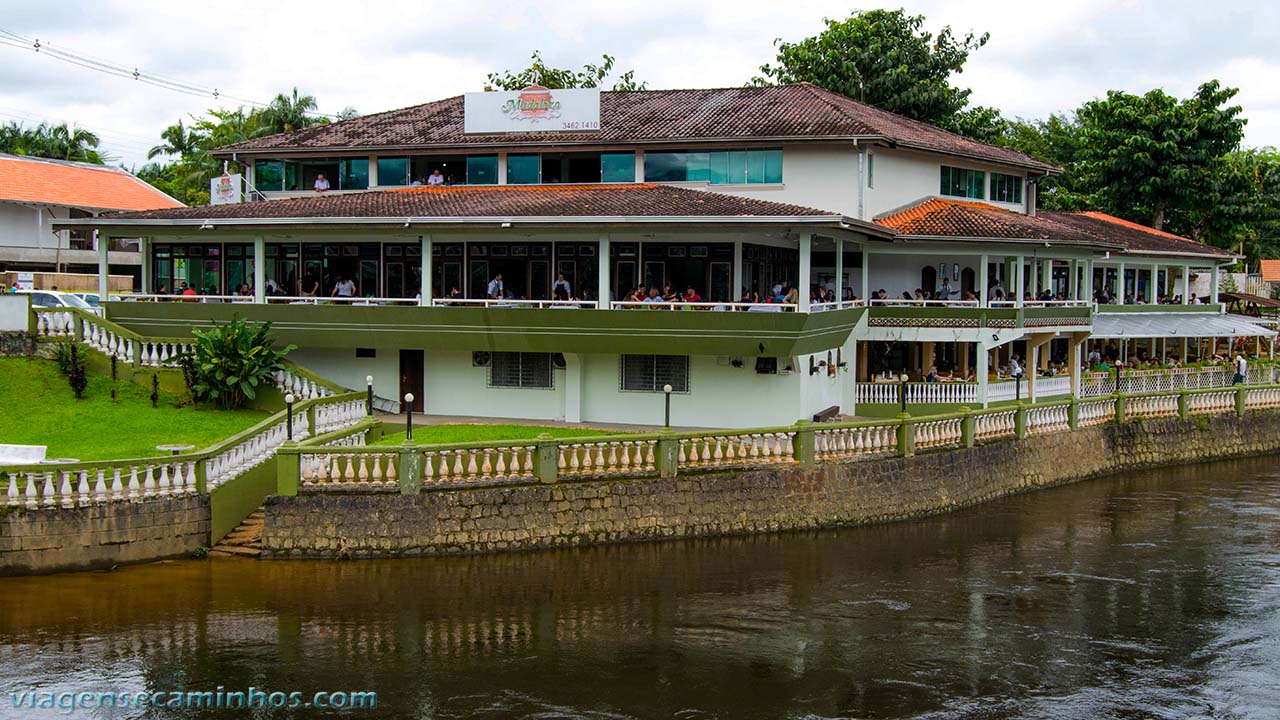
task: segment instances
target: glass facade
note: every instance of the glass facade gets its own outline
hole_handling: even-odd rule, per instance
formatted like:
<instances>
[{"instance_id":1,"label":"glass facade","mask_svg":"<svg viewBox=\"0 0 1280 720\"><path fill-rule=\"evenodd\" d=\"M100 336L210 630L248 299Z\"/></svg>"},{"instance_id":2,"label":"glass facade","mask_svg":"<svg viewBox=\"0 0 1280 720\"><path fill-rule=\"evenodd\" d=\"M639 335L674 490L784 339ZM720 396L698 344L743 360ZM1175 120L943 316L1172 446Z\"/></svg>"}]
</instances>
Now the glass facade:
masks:
<instances>
[{"instance_id":1,"label":"glass facade","mask_svg":"<svg viewBox=\"0 0 1280 720\"><path fill-rule=\"evenodd\" d=\"M310 158L297 161L277 160L256 160L254 186L261 191L286 191L313 190L318 176L324 175L331 190L361 190L368 189L369 162L367 157L335 159Z\"/></svg>"},{"instance_id":2,"label":"glass facade","mask_svg":"<svg viewBox=\"0 0 1280 720\"><path fill-rule=\"evenodd\" d=\"M377 170L378 186L404 186L409 184L409 159L405 157L378 157L377 162Z\"/></svg>"},{"instance_id":3,"label":"glass facade","mask_svg":"<svg viewBox=\"0 0 1280 720\"><path fill-rule=\"evenodd\" d=\"M940 177L940 194L946 196L979 199L985 199L985 175L983 171L942 166Z\"/></svg>"},{"instance_id":4,"label":"glass facade","mask_svg":"<svg viewBox=\"0 0 1280 720\"><path fill-rule=\"evenodd\" d=\"M626 153L601 153L601 177L603 183L635 183L635 153L628 152Z\"/></svg>"},{"instance_id":5,"label":"glass facade","mask_svg":"<svg viewBox=\"0 0 1280 720\"><path fill-rule=\"evenodd\" d=\"M541 164L540 156L536 154L529 155L507 155L507 184L537 184L541 182L540 168Z\"/></svg>"},{"instance_id":6,"label":"glass facade","mask_svg":"<svg viewBox=\"0 0 1280 720\"><path fill-rule=\"evenodd\" d=\"M338 189L345 190L361 190L368 189L369 162L367 158L347 158L339 161Z\"/></svg>"},{"instance_id":7,"label":"glass facade","mask_svg":"<svg viewBox=\"0 0 1280 720\"><path fill-rule=\"evenodd\" d=\"M1023 199L1022 190L1022 178L1015 176L996 173L991 174L991 200L1008 203L1021 203Z\"/></svg>"},{"instance_id":8,"label":"glass facade","mask_svg":"<svg viewBox=\"0 0 1280 720\"><path fill-rule=\"evenodd\" d=\"M782 149L752 150L691 152L645 153L645 180L660 182L707 182L711 184L777 184L783 182Z\"/></svg>"},{"instance_id":9,"label":"glass facade","mask_svg":"<svg viewBox=\"0 0 1280 720\"><path fill-rule=\"evenodd\" d=\"M496 155L485 155L483 156L468 156L466 160L466 184L471 185L487 185L498 184L498 159Z\"/></svg>"}]
</instances>

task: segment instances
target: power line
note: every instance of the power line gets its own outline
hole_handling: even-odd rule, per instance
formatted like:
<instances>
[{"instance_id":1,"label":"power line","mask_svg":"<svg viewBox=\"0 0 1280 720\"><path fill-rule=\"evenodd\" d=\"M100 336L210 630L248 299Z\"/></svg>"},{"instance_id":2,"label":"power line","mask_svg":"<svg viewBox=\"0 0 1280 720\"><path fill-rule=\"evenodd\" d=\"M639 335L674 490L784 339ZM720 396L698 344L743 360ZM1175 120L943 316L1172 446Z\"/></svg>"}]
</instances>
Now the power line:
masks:
<instances>
[{"instance_id":1,"label":"power line","mask_svg":"<svg viewBox=\"0 0 1280 720\"><path fill-rule=\"evenodd\" d=\"M118 77L133 80L163 89L198 97L206 97L216 100L227 100L264 109L270 104L223 93L218 88L199 85L147 72L83 54L61 49L37 38L30 38L0 27L0 44L18 49L29 50L73 65ZM304 114L335 119L339 116L315 111L309 111Z\"/></svg>"}]
</instances>

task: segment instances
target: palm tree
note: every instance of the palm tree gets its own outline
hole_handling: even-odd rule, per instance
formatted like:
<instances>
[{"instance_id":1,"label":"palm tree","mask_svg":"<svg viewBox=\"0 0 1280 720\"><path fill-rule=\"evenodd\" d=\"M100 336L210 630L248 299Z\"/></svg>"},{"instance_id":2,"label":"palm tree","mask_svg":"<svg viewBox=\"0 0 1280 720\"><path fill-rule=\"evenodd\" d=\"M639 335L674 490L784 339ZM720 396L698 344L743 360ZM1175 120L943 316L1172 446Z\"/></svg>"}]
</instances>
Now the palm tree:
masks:
<instances>
[{"instance_id":1,"label":"palm tree","mask_svg":"<svg viewBox=\"0 0 1280 720\"><path fill-rule=\"evenodd\" d=\"M260 113L262 119L275 133L286 132L304 128L322 122L319 118L307 115L315 112L318 106L315 97L310 95L300 95L298 89L294 86L291 95L279 94Z\"/></svg>"},{"instance_id":2,"label":"palm tree","mask_svg":"<svg viewBox=\"0 0 1280 720\"><path fill-rule=\"evenodd\" d=\"M16 124L11 123L0 129L0 151L21 155L103 164L107 159L106 154L97 150L100 140L95 134L82 128L70 127L65 123L54 125L42 123L33 129L26 129Z\"/></svg>"},{"instance_id":3,"label":"palm tree","mask_svg":"<svg viewBox=\"0 0 1280 720\"><path fill-rule=\"evenodd\" d=\"M180 119L176 124L168 126L161 134L162 144L152 147L146 156L149 160L161 155L180 157L185 157L194 153L200 148L201 137L195 130L186 128Z\"/></svg>"}]
</instances>

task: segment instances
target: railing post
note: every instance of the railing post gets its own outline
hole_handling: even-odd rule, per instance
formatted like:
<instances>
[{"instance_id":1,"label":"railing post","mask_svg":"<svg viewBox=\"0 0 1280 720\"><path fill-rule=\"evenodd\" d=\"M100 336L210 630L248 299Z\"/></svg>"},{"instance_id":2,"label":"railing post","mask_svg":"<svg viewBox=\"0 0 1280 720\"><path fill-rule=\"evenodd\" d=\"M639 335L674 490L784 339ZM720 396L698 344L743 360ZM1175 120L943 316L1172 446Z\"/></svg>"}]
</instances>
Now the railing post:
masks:
<instances>
[{"instance_id":1,"label":"railing post","mask_svg":"<svg viewBox=\"0 0 1280 720\"><path fill-rule=\"evenodd\" d=\"M79 343L83 342L84 331L83 330L83 322L81 317L73 311L68 310L71 320L74 342Z\"/></svg>"},{"instance_id":2,"label":"railing post","mask_svg":"<svg viewBox=\"0 0 1280 720\"><path fill-rule=\"evenodd\" d=\"M1068 413L1068 425L1070 430L1075 430L1079 428L1079 404L1077 398L1073 396L1069 398Z\"/></svg>"},{"instance_id":3,"label":"railing post","mask_svg":"<svg viewBox=\"0 0 1280 720\"><path fill-rule=\"evenodd\" d=\"M557 440L552 436L546 433L541 433L536 438L536 453L534 459L534 473L540 482L550 484L557 482L559 449Z\"/></svg>"},{"instance_id":4,"label":"railing post","mask_svg":"<svg viewBox=\"0 0 1280 720\"><path fill-rule=\"evenodd\" d=\"M1246 413L1247 390L1245 385L1236 386L1235 393L1235 411L1237 417L1244 417Z\"/></svg>"},{"instance_id":5,"label":"railing post","mask_svg":"<svg viewBox=\"0 0 1280 720\"><path fill-rule=\"evenodd\" d=\"M976 418L970 408L966 406L961 408L963 416L961 425L963 446L966 448L973 448L976 443Z\"/></svg>"},{"instance_id":6,"label":"railing post","mask_svg":"<svg viewBox=\"0 0 1280 720\"><path fill-rule=\"evenodd\" d=\"M796 430L793 441L794 457L801 467L813 467L816 463L815 432L811 420L798 420L794 426Z\"/></svg>"},{"instance_id":7,"label":"railing post","mask_svg":"<svg viewBox=\"0 0 1280 720\"><path fill-rule=\"evenodd\" d=\"M1020 440L1027 438L1027 409L1020 402L1015 409L1015 437Z\"/></svg>"},{"instance_id":8,"label":"railing post","mask_svg":"<svg viewBox=\"0 0 1280 720\"><path fill-rule=\"evenodd\" d=\"M1181 420L1185 421L1190 419L1189 398L1189 394L1186 388L1179 391L1178 400L1178 415Z\"/></svg>"},{"instance_id":9,"label":"railing post","mask_svg":"<svg viewBox=\"0 0 1280 720\"><path fill-rule=\"evenodd\" d=\"M1115 397L1115 422L1119 425L1126 423L1126 412L1127 404L1125 396L1117 393Z\"/></svg>"},{"instance_id":10,"label":"railing post","mask_svg":"<svg viewBox=\"0 0 1280 720\"><path fill-rule=\"evenodd\" d=\"M277 483L276 494L282 496L297 496L300 482L300 455L296 441L286 440L281 445L276 452L277 476Z\"/></svg>"},{"instance_id":11,"label":"railing post","mask_svg":"<svg viewBox=\"0 0 1280 720\"><path fill-rule=\"evenodd\" d=\"M678 473L678 460L679 440L674 437L674 433L668 428L664 428L660 432L656 450L655 461L660 478L675 478Z\"/></svg>"},{"instance_id":12,"label":"railing post","mask_svg":"<svg viewBox=\"0 0 1280 720\"><path fill-rule=\"evenodd\" d=\"M319 434L316 419L316 408L319 403L313 402L306 408L307 428L308 437L312 437Z\"/></svg>"},{"instance_id":13,"label":"railing post","mask_svg":"<svg viewBox=\"0 0 1280 720\"><path fill-rule=\"evenodd\" d=\"M141 366L142 340L140 339L130 340L130 356L129 360L132 367L137 368Z\"/></svg>"},{"instance_id":14,"label":"railing post","mask_svg":"<svg viewBox=\"0 0 1280 720\"><path fill-rule=\"evenodd\" d=\"M908 413L902 413L899 415L898 442L898 452L901 457L910 457L914 455L914 446L915 426Z\"/></svg>"},{"instance_id":15,"label":"railing post","mask_svg":"<svg viewBox=\"0 0 1280 720\"><path fill-rule=\"evenodd\" d=\"M197 494L204 495L207 491L207 458L202 458L195 462L194 466L195 478L195 485Z\"/></svg>"},{"instance_id":16,"label":"railing post","mask_svg":"<svg viewBox=\"0 0 1280 720\"><path fill-rule=\"evenodd\" d=\"M419 494L422 485L423 457L418 445L407 440L398 447L398 479L400 494L411 495Z\"/></svg>"}]
</instances>

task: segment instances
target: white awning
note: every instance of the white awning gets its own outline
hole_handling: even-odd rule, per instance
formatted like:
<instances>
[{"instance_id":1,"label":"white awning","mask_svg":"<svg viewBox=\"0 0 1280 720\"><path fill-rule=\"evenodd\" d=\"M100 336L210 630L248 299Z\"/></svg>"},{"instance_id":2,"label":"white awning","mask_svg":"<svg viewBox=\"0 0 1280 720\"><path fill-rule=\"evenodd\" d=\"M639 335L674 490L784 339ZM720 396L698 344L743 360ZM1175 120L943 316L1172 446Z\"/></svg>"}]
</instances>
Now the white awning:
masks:
<instances>
[{"instance_id":1,"label":"white awning","mask_svg":"<svg viewBox=\"0 0 1280 720\"><path fill-rule=\"evenodd\" d=\"M1090 337L1096 339L1144 338L1161 337L1234 337L1275 336L1278 332L1259 325L1257 319L1235 314L1134 312L1118 313L1103 313L1094 315Z\"/></svg>"}]
</instances>

